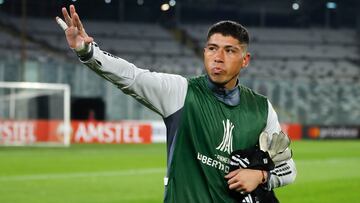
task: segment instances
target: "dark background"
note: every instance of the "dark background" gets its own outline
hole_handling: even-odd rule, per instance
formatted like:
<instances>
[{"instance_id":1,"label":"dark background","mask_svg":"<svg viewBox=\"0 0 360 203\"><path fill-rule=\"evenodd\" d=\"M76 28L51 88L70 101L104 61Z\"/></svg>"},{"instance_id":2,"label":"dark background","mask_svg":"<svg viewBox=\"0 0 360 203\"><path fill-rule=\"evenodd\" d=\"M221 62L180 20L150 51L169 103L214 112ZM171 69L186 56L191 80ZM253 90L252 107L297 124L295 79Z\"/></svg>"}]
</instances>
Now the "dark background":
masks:
<instances>
[{"instance_id":1,"label":"dark background","mask_svg":"<svg viewBox=\"0 0 360 203\"><path fill-rule=\"evenodd\" d=\"M175 5L165 12L160 10L160 6L164 3L168 3L170 1L158 0L111 0L109 4L102 0L63 0L1 0L0 11L16 16L20 16L23 14L33 17L54 17L61 14L61 7L73 4L77 7L78 12L82 18L96 20L138 22L153 22L170 24L187 23L195 23L214 22L220 20L227 19L236 20L248 26L292 27L313 27L350 28L359 27L360 17L360 1L354 0L334 0L328 1L324 0L220 0L177 0ZM329 9L325 6L329 2L337 3L337 9ZM298 3L300 7L297 11L292 9L292 3Z\"/></svg>"}]
</instances>

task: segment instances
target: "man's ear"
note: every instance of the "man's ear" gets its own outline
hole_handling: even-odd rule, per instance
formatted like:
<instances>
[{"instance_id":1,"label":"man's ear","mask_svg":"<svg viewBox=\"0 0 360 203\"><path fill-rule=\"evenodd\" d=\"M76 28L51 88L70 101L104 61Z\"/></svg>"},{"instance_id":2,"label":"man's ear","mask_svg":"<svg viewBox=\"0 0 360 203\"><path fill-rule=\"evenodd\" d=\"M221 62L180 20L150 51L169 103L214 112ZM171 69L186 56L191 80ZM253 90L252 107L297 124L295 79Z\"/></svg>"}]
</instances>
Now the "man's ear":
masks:
<instances>
[{"instance_id":1,"label":"man's ear","mask_svg":"<svg viewBox=\"0 0 360 203\"><path fill-rule=\"evenodd\" d=\"M244 68L248 66L250 62L251 55L248 51L245 56L244 56L242 60L243 60L242 63L242 67Z\"/></svg>"}]
</instances>

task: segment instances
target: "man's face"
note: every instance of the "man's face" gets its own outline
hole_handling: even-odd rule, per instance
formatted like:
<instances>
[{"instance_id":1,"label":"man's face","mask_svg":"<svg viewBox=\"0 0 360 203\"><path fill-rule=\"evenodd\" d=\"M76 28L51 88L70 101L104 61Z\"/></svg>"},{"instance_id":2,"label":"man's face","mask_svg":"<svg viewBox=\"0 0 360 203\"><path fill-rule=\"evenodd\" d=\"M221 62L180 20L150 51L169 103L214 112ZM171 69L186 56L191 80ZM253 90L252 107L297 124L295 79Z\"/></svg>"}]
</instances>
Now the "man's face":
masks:
<instances>
[{"instance_id":1,"label":"man's face","mask_svg":"<svg viewBox=\"0 0 360 203\"><path fill-rule=\"evenodd\" d=\"M236 84L237 78L242 68L247 66L249 62L250 58L250 54L246 52L246 48L244 44L240 44L240 43L237 39L230 36L224 36L219 33L214 33L209 39L204 50L204 63L206 71L211 80L211 81L228 89L233 88Z\"/></svg>"}]
</instances>

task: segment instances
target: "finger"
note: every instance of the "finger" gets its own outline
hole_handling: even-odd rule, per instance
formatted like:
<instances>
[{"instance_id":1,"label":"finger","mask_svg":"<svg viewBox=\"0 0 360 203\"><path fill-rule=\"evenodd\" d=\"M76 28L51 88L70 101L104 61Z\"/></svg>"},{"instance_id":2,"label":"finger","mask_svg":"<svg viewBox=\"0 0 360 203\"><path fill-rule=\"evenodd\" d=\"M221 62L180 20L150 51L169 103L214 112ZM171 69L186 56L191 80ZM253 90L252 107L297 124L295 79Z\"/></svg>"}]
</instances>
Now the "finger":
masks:
<instances>
[{"instance_id":1,"label":"finger","mask_svg":"<svg viewBox=\"0 0 360 203\"><path fill-rule=\"evenodd\" d=\"M59 17L57 15L56 20L56 21L61 28L62 28L65 32L68 27L66 23Z\"/></svg>"},{"instance_id":2,"label":"finger","mask_svg":"<svg viewBox=\"0 0 360 203\"><path fill-rule=\"evenodd\" d=\"M228 185L233 184L239 182L241 183L243 181L240 180L238 176L235 176L231 178L227 181Z\"/></svg>"},{"instance_id":3,"label":"finger","mask_svg":"<svg viewBox=\"0 0 360 203\"><path fill-rule=\"evenodd\" d=\"M232 178L227 181L228 185L234 184L235 183L239 181L235 178Z\"/></svg>"},{"instance_id":4,"label":"finger","mask_svg":"<svg viewBox=\"0 0 360 203\"><path fill-rule=\"evenodd\" d=\"M75 13L76 13L76 11L74 5L70 5L69 9L70 11L71 18L73 18Z\"/></svg>"},{"instance_id":5,"label":"finger","mask_svg":"<svg viewBox=\"0 0 360 203\"><path fill-rule=\"evenodd\" d=\"M238 174L238 173L240 169L238 169L233 171L232 171L224 177L228 179L229 179L233 177L237 174Z\"/></svg>"},{"instance_id":6,"label":"finger","mask_svg":"<svg viewBox=\"0 0 360 203\"><path fill-rule=\"evenodd\" d=\"M79 31L82 31L84 29L82 24L77 13L75 13L73 17L75 26L77 27Z\"/></svg>"},{"instance_id":7,"label":"finger","mask_svg":"<svg viewBox=\"0 0 360 203\"><path fill-rule=\"evenodd\" d=\"M66 23L69 27L72 26L72 21L65 7L63 7L62 10L63 15Z\"/></svg>"},{"instance_id":8,"label":"finger","mask_svg":"<svg viewBox=\"0 0 360 203\"><path fill-rule=\"evenodd\" d=\"M233 190L234 189L238 191L239 190L243 190L242 185L241 183L237 182L229 185L229 189Z\"/></svg>"}]
</instances>

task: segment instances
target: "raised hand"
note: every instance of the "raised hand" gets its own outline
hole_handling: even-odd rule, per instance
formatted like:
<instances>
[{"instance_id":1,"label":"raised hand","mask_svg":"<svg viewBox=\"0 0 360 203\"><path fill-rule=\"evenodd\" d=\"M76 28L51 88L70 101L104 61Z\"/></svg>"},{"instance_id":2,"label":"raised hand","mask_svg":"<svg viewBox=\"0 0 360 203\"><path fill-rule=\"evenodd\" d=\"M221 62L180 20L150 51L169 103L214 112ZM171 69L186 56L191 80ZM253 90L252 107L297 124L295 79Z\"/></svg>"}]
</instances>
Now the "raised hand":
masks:
<instances>
[{"instance_id":1,"label":"raised hand","mask_svg":"<svg viewBox=\"0 0 360 203\"><path fill-rule=\"evenodd\" d=\"M78 51L82 50L93 41L93 38L88 36L83 26L77 13L76 12L74 5L70 5L69 9L70 11L70 15L65 7L62 8L62 11L65 22L59 17L57 15L56 20L57 22L62 28L65 32L66 37L69 47Z\"/></svg>"}]
</instances>

